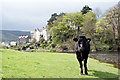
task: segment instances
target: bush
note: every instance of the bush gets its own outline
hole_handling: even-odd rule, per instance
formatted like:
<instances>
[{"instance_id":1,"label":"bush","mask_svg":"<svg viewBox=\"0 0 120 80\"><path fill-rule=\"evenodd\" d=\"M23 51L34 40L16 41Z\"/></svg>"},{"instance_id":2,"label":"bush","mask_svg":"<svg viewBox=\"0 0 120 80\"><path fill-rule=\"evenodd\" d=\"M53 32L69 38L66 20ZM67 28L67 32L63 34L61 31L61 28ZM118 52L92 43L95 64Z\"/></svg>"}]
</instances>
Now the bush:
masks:
<instances>
[{"instance_id":1,"label":"bush","mask_svg":"<svg viewBox=\"0 0 120 80\"><path fill-rule=\"evenodd\" d=\"M44 44L40 44L40 47L45 48L47 46Z\"/></svg>"},{"instance_id":2,"label":"bush","mask_svg":"<svg viewBox=\"0 0 120 80\"><path fill-rule=\"evenodd\" d=\"M39 47L40 46L40 42L36 42L36 46Z\"/></svg>"},{"instance_id":3,"label":"bush","mask_svg":"<svg viewBox=\"0 0 120 80\"><path fill-rule=\"evenodd\" d=\"M26 50L26 47L24 46L23 45L22 50Z\"/></svg>"},{"instance_id":4,"label":"bush","mask_svg":"<svg viewBox=\"0 0 120 80\"><path fill-rule=\"evenodd\" d=\"M53 42L49 40L47 41L49 45L50 44Z\"/></svg>"},{"instance_id":5,"label":"bush","mask_svg":"<svg viewBox=\"0 0 120 80\"><path fill-rule=\"evenodd\" d=\"M56 49L51 49L50 52L56 52Z\"/></svg>"},{"instance_id":6,"label":"bush","mask_svg":"<svg viewBox=\"0 0 120 80\"><path fill-rule=\"evenodd\" d=\"M30 49L34 49L34 46L30 46Z\"/></svg>"},{"instance_id":7,"label":"bush","mask_svg":"<svg viewBox=\"0 0 120 80\"><path fill-rule=\"evenodd\" d=\"M55 44L51 44L51 47L54 48L57 46Z\"/></svg>"},{"instance_id":8,"label":"bush","mask_svg":"<svg viewBox=\"0 0 120 80\"><path fill-rule=\"evenodd\" d=\"M68 46L65 44L57 44L56 49L60 51L67 50L68 50Z\"/></svg>"},{"instance_id":9,"label":"bush","mask_svg":"<svg viewBox=\"0 0 120 80\"><path fill-rule=\"evenodd\" d=\"M35 37L31 43L31 45L35 43L36 41Z\"/></svg>"},{"instance_id":10,"label":"bush","mask_svg":"<svg viewBox=\"0 0 120 80\"><path fill-rule=\"evenodd\" d=\"M35 49L31 49L31 53L32 52L38 51Z\"/></svg>"},{"instance_id":11,"label":"bush","mask_svg":"<svg viewBox=\"0 0 120 80\"><path fill-rule=\"evenodd\" d=\"M68 46L67 46L63 44L61 46L62 50L68 50Z\"/></svg>"},{"instance_id":12,"label":"bush","mask_svg":"<svg viewBox=\"0 0 120 80\"><path fill-rule=\"evenodd\" d=\"M44 38L41 37L39 43L40 41L40 44L44 42L45 41Z\"/></svg>"},{"instance_id":13,"label":"bush","mask_svg":"<svg viewBox=\"0 0 120 80\"><path fill-rule=\"evenodd\" d=\"M74 43L73 39L68 39L67 42L66 42L62 44L66 44L67 48L73 50L74 50L75 41Z\"/></svg>"}]
</instances>

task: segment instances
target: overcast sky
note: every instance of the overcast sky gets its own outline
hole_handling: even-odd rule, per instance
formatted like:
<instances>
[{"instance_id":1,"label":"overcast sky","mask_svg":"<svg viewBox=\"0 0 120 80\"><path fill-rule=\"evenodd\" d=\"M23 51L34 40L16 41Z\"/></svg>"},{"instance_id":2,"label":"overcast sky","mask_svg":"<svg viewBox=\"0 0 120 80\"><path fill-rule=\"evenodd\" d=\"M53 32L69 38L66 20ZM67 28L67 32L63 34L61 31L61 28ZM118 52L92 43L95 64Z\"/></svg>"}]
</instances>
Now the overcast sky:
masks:
<instances>
[{"instance_id":1,"label":"overcast sky","mask_svg":"<svg viewBox=\"0 0 120 80\"><path fill-rule=\"evenodd\" d=\"M100 8L101 12L104 13L105 11L106 10L116 5L120 0L2 0L2 6L0 9L0 13L1 13L1 8L2 8L2 14L1 14L0 15L2 16L2 29L5 30L20 30L29 31L34 29L37 28L41 29L46 26L47 22L52 14L54 13L58 13L58 14L62 12L66 13L75 12L79 12L83 7L83 6L87 5L93 9L93 12L96 8Z\"/></svg>"}]
</instances>

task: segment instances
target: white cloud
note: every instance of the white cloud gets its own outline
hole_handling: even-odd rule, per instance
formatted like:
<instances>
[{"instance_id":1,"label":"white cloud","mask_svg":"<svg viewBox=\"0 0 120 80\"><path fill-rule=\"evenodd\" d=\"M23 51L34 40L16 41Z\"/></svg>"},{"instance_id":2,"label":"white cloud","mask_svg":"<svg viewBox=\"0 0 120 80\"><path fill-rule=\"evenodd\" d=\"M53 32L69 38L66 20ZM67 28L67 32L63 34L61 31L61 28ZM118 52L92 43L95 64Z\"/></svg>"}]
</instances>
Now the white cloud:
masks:
<instances>
[{"instance_id":1,"label":"white cloud","mask_svg":"<svg viewBox=\"0 0 120 80\"><path fill-rule=\"evenodd\" d=\"M13 29L26 30L24 29L28 30L28 29L30 30L35 28L33 27L36 27L41 28L46 26L47 22L47 21L50 17L52 13L57 12L55 13L66 12L77 12L81 10L84 5L88 5L92 8L94 9L95 8L100 7L103 12L107 9L108 9L116 4L119 0L108 0L110 1L102 0L3 0L2 3L3 5L2 6L3 16L2 14L3 20L3 29Z\"/></svg>"}]
</instances>

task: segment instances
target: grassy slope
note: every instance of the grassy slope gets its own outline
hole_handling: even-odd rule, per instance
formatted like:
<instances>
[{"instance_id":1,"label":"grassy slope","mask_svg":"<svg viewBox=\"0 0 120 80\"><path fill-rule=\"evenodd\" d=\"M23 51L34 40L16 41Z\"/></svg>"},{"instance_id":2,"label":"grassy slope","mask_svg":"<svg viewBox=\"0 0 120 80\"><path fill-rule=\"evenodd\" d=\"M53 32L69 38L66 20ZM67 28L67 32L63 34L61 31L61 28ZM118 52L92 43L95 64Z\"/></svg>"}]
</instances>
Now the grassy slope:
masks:
<instances>
[{"instance_id":1,"label":"grassy slope","mask_svg":"<svg viewBox=\"0 0 120 80\"><path fill-rule=\"evenodd\" d=\"M40 53L32 52L20 52L12 50L1 50L0 51L2 51L2 72L3 78L113 78L118 77L118 69L113 67L113 65L104 63L100 63L99 61L89 58L88 61L88 66L89 72L88 70L89 75L88 76L84 75L79 75L79 65L76 59L75 54L65 54L61 53L57 54L53 53L38 52Z\"/></svg>"}]
</instances>

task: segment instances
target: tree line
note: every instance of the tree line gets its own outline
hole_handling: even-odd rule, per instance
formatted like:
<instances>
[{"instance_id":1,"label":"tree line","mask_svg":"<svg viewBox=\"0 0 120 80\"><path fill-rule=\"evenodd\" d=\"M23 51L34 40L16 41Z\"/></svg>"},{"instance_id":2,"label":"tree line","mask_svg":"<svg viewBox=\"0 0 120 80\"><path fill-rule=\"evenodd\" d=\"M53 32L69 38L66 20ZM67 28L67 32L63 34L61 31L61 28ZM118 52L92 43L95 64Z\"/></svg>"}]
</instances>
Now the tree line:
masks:
<instances>
[{"instance_id":1,"label":"tree line","mask_svg":"<svg viewBox=\"0 0 120 80\"><path fill-rule=\"evenodd\" d=\"M91 48L97 51L100 50L115 50L120 49L120 3L118 3L118 4L108 10L100 17L98 16L100 16L98 12L100 11L97 11L96 13L91 10L93 9L88 6L86 4L80 12L70 13L62 13L58 14L56 13L52 14L50 20L49 18L48 23L46 27L48 29L48 33L51 35L50 38L50 39L52 42L51 44L55 46L55 48L61 48L65 50L68 49L73 49L74 47L74 42L71 40L75 37L78 37L80 35L84 35L92 39Z\"/></svg>"}]
</instances>

